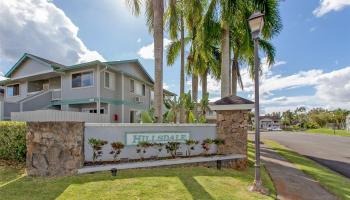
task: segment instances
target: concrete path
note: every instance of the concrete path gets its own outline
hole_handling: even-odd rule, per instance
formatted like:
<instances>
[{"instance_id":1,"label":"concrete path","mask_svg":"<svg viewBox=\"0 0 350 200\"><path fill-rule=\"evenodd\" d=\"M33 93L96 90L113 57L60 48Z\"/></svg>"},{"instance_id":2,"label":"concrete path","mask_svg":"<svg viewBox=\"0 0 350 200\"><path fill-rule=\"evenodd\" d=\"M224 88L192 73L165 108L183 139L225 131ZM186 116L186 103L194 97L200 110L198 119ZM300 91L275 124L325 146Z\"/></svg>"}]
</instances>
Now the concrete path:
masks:
<instances>
[{"instance_id":1,"label":"concrete path","mask_svg":"<svg viewBox=\"0 0 350 200\"><path fill-rule=\"evenodd\" d=\"M277 192L277 199L286 200L336 200L337 198L331 194L322 187L318 183L298 169L291 163L287 161L277 153L273 150L263 145L261 148L261 155L262 161L267 169L275 185Z\"/></svg>"},{"instance_id":2,"label":"concrete path","mask_svg":"<svg viewBox=\"0 0 350 200\"><path fill-rule=\"evenodd\" d=\"M327 167L349 178L350 178L350 137L335 136L329 135L312 134L308 134L300 132L282 132L262 132L261 135L262 139L268 139L273 140L293 150L302 155L306 156Z\"/></svg>"}]
</instances>

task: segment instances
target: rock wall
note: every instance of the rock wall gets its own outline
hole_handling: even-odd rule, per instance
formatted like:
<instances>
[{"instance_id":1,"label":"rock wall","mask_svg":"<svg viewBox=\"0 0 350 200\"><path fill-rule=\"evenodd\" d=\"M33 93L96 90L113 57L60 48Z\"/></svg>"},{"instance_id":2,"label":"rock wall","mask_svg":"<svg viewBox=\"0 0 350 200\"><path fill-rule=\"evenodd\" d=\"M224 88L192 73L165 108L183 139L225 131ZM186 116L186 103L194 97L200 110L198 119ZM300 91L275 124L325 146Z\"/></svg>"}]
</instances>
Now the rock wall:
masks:
<instances>
[{"instance_id":1,"label":"rock wall","mask_svg":"<svg viewBox=\"0 0 350 200\"><path fill-rule=\"evenodd\" d=\"M60 176L71 175L77 173L77 170L83 166L84 162L84 152L83 148L84 136L84 122L28 122L28 132L26 138L27 151L26 160L27 174L34 176Z\"/></svg>"},{"instance_id":2,"label":"rock wall","mask_svg":"<svg viewBox=\"0 0 350 200\"><path fill-rule=\"evenodd\" d=\"M248 110L216 110L217 116L217 137L225 140L225 144L219 147L218 152L222 154L240 154L247 155L247 148L248 142L247 138L248 134ZM232 163L232 167L238 169L245 169L247 166L247 159L239 160Z\"/></svg>"}]
</instances>

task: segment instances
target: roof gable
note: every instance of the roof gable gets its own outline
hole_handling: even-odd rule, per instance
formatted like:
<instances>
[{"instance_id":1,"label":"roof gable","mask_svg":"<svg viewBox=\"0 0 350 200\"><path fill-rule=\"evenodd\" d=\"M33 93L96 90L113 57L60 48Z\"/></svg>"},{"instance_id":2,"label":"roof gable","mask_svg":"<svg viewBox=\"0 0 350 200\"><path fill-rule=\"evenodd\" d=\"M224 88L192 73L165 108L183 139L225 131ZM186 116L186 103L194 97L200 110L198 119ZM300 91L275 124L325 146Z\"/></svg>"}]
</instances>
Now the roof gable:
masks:
<instances>
[{"instance_id":1,"label":"roof gable","mask_svg":"<svg viewBox=\"0 0 350 200\"><path fill-rule=\"evenodd\" d=\"M16 63L5 75L5 77L10 78L11 78L13 74L17 72L25 62L28 62L28 60L32 60L38 63L38 67L42 69L43 71L43 67L47 67L47 70L51 70L60 68L64 68L65 66L61 64L45 59L31 54L25 53ZM39 68L38 70L40 70Z\"/></svg>"},{"instance_id":2,"label":"roof gable","mask_svg":"<svg viewBox=\"0 0 350 200\"><path fill-rule=\"evenodd\" d=\"M154 80L152 78L148 73L146 70L139 61L138 59L134 59L130 60L116 61L104 62L104 63L112 67L113 67L113 65L133 64L135 64L142 74L146 77L147 81L153 84L154 84ZM128 72L128 71L124 69L126 68L120 67L119 66L118 70L128 73ZM131 73L129 72L131 74L133 73Z\"/></svg>"}]
</instances>

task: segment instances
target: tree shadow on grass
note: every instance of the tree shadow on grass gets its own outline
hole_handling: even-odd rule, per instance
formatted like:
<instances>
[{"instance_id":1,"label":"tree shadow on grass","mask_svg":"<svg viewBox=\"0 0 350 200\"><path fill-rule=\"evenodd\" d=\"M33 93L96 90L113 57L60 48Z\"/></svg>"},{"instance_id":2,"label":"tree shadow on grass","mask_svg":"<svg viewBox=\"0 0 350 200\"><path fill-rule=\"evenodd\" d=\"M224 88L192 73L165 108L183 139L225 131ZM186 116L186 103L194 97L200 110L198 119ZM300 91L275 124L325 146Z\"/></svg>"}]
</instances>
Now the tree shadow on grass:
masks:
<instances>
[{"instance_id":1,"label":"tree shadow on grass","mask_svg":"<svg viewBox=\"0 0 350 200\"><path fill-rule=\"evenodd\" d=\"M183 184L193 199L206 199L210 200L215 199L195 178L197 176L230 176L244 182L252 182L252 176L248 171L244 172L240 172L232 170L223 170L219 171L213 168L195 167L175 167L173 168L141 169L137 170L121 170L116 177L111 176L110 172L97 173L93 174L87 174L74 176L54 178L28 177L27 176L12 182L0 188L0 197L4 199L28 199L29 197L33 200L38 199L55 199L61 195L70 185L82 185L89 182L110 181L121 179L126 179L144 177L177 177Z\"/></svg>"}]
</instances>

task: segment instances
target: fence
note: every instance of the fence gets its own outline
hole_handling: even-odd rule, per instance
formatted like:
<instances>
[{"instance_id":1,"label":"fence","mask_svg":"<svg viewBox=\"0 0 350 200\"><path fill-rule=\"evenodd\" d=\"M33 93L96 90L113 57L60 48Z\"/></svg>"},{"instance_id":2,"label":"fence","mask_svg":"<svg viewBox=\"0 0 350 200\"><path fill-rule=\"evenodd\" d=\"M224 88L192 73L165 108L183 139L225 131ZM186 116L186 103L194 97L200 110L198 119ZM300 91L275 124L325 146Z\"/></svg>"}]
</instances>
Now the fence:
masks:
<instances>
[{"instance_id":1,"label":"fence","mask_svg":"<svg viewBox=\"0 0 350 200\"><path fill-rule=\"evenodd\" d=\"M75 112L67 111L47 110L36 110L38 111L16 112L12 112L11 115L11 120L14 121L36 122L53 121L76 121L80 122L97 123L109 123L110 121L110 116L106 114L97 114L93 113Z\"/></svg>"},{"instance_id":2,"label":"fence","mask_svg":"<svg viewBox=\"0 0 350 200\"><path fill-rule=\"evenodd\" d=\"M154 143L165 143L168 141L174 140L182 142L187 139L192 139L200 142L196 145L193 151L191 151L191 155L197 155L203 152L201 145L202 141L207 138L216 139L216 124L114 124L110 123L106 124L92 123L86 123L85 128L84 141L85 161L92 161L92 149L88 142L90 138L102 139L109 142L103 148L103 153L101 159L103 161L112 161L114 157L110 154L111 148L111 143L118 141L124 143L125 146L118 158L139 159L140 157L136 150L136 146L139 141L148 141ZM163 148L160 154L156 148L149 148L144 155L145 158L153 156L169 156L169 154L163 146ZM186 149L185 145L181 145L181 149L177 150L185 155L187 149ZM214 144L210 152L212 153L216 152L216 148Z\"/></svg>"}]
</instances>

